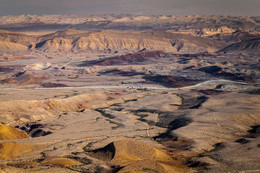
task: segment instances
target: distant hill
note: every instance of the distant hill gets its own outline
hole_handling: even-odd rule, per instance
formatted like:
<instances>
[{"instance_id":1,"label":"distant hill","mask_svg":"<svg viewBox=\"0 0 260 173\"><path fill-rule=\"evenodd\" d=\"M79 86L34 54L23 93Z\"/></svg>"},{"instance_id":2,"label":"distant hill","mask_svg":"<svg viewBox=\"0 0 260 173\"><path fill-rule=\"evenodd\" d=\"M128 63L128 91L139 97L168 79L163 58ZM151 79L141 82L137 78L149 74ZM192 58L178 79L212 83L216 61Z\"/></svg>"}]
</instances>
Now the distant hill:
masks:
<instances>
[{"instance_id":1,"label":"distant hill","mask_svg":"<svg viewBox=\"0 0 260 173\"><path fill-rule=\"evenodd\" d=\"M212 15L208 16L176 16L168 15L154 16L132 15L129 14L119 15L110 14L106 15L86 15L82 14L76 15L26 15L12 16L4 16L0 17L0 29L4 29L8 30L17 31L54 30L76 29L81 30L97 30L101 29L110 30L108 29L117 30L137 30L141 31L148 30L173 30L178 31L183 28L188 28L190 29L195 28L197 29L202 28L207 30L207 27L216 30L213 28L218 28L221 26L226 26L231 29L240 30L251 30L260 31L260 24L259 26L260 16L253 17L241 16L216 16Z\"/></svg>"},{"instance_id":2,"label":"distant hill","mask_svg":"<svg viewBox=\"0 0 260 173\"><path fill-rule=\"evenodd\" d=\"M27 47L23 45L16 43L9 42L5 41L1 41L0 39L0 52L3 53L12 53L16 52L27 51Z\"/></svg>"},{"instance_id":3,"label":"distant hill","mask_svg":"<svg viewBox=\"0 0 260 173\"><path fill-rule=\"evenodd\" d=\"M228 43L239 43L237 42L245 41L253 39L258 38L260 37L260 33L249 32L243 31L238 31L228 34L224 33L226 34L217 34L209 36L208 38L211 38L215 40L219 40L220 42L220 40L224 41Z\"/></svg>"},{"instance_id":4,"label":"distant hill","mask_svg":"<svg viewBox=\"0 0 260 173\"><path fill-rule=\"evenodd\" d=\"M34 43L37 42L37 37L35 36L28 35L16 32L12 32L4 30L0 30L0 40L3 41L15 43L23 45L28 47L29 46Z\"/></svg>"},{"instance_id":5,"label":"distant hill","mask_svg":"<svg viewBox=\"0 0 260 173\"><path fill-rule=\"evenodd\" d=\"M105 15L87 15L81 14L79 15L34 15L4 16L0 17L0 41L5 41L0 52L20 51L25 49L21 45L25 46L29 51L60 51L113 53L116 52L123 54L137 52L143 49L150 51L160 50L169 53L197 53L206 52L210 53L225 50L229 51L228 44L236 44L230 45L230 49L247 50L245 49L255 50L259 48L252 43L247 43L248 40L256 39L260 37L260 17L236 16L176 16L167 15L155 16L132 15L128 14L122 15L115 15L111 14ZM53 32L45 35L27 35L22 33L22 31L36 33L45 32ZM7 47L7 42L12 43L19 44L19 46L9 44Z\"/></svg>"},{"instance_id":6,"label":"distant hill","mask_svg":"<svg viewBox=\"0 0 260 173\"><path fill-rule=\"evenodd\" d=\"M145 49L150 51L157 50L161 50L166 52L181 53L215 52L225 47L227 45L219 41L215 41L208 38L196 37L191 35L181 34L177 34L161 31L151 32L142 32L110 31L91 31L69 30L59 31L54 33L41 36L32 36L19 33L11 32L0 32L0 40L4 41L8 41L14 43L18 43L22 45L27 46L28 49L32 50L36 49L40 51L78 51L101 52L118 52L122 51L127 52L136 52Z\"/></svg>"},{"instance_id":7,"label":"distant hill","mask_svg":"<svg viewBox=\"0 0 260 173\"><path fill-rule=\"evenodd\" d=\"M254 39L243 41L236 43L230 45L220 51L221 52L225 52L242 51L247 51L260 52L260 38L256 38Z\"/></svg>"},{"instance_id":8,"label":"distant hill","mask_svg":"<svg viewBox=\"0 0 260 173\"><path fill-rule=\"evenodd\" d=\"M134 63L138 63L147 61L151 60L156 59L167 56L168 54L162 51L149 51L151 52L146 51L142 51L142 52L135 53L124 55L107 58L106 58L99 60L87 61L80 64L79 66L90 66L95 65L104 66L117 65L121 65Z\"/></svg>"}]
</instances>

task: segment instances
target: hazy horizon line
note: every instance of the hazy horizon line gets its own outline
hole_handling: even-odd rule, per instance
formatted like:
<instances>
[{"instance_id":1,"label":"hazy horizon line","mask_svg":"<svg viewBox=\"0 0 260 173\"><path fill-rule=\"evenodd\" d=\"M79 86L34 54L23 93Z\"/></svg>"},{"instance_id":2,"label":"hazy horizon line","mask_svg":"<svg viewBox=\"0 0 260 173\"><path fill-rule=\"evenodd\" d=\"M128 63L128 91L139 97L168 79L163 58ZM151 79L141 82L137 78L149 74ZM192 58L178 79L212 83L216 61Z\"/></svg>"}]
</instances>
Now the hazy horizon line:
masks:
<instances>
[{"instance_id":1,"label":"hazy horizon line","mask_svg":"<svg viewBox=\"0 0 260 173\"><path fill-rule=\"evenodd\" d=\"M25 15L36 16L45 16L58 15L62 16L69 15L67 16L78 15L95 16L115 15L119 16L120 15L126 15L135 16L133 15L140 16L156 16L154 17L163 16L174 16L178 17L195 16L216 16L233 17L260 17L260 15L229 15L211 14L205 14L201 15L195 14L183 15L165 14L150 14L152 15L146 14L128 13L102 13L98 14L80 13L49 13L41 14L27 13L24 13L20 14L13 15L12 14L8 15L0 15L0 17L11 16L21 16Z\"/></svg>"}]
</instances>

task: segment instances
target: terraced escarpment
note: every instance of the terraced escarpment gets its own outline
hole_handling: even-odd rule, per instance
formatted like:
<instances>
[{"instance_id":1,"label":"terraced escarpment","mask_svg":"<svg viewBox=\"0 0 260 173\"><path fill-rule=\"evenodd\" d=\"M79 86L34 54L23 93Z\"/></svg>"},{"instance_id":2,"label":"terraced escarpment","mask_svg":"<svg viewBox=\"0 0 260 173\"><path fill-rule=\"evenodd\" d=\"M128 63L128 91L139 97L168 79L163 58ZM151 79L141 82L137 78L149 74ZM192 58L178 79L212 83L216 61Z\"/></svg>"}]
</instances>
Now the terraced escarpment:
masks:
<instances>
[{"instance_id":1,"label":"terraced escarpment","mask_svg":"<svg viewBox=\"0 0 260 173\"><path fill-rule=\"evenodd\" d=\"M238 43L228 44L225 41L203 37L194 36L187 34L183 34L167 32L136 32L114 31L90 31L70 30L60 31L56 33L42 36L33 36L12 32L2 31L0 30L1 52L6 53L39 51L60 52L64 51L81 52L100 52L114 54L119 53L137 52L145 49L149 51L164 51L170 53L200 53L207 52L211 53L219 51L225 52L242 51L259 51L259 46L258 41L259 35L251 36L246 36L241 43L238 37ZM254 39L247 40L251 38Z\"/></svg>"},{"instance_id":2,"label":"terraced escarpment","mask_svg":"<svg viewBox=\"0 0 260 173\"><path fill-rule=\"evenodd\" d=\"M143 49L152 50L162 50L167 52L182 53L190 53L213 52L219 51L233 43L244 42L242 48L250 47L250 51L258 50L258 46L249 46L256 43L247 42L250 40L259 38L259 22L258 17L213 16L185 16L187 17L164 16L108 15L104 16L70 15L65 16L53 15L45 15L41 16L33 15L22 15L20 16L5 16L0 18L0 28L5 29L0 31L0 40L3 41L2 46L2 52L16 52L25 51L25 46L30 50L50 51L54 52L61 51L65 51L82 52L80 51L111 53L118 52L122 52L126 53L139 51ZM42 35L29 35L8 31L10 29L14 31L28 31L32 32L37 31L48 31L53 33ZM40 25L38 21L42 21Z\"/></svg>"},{"instance_id":3,"label":"terraced escarpment","mask_svg":"<svg viewBox=\"0 0 260 173\"><path fill-rule=\"evenodd\" d=\"M68 30L67 31L59 32L38 37L36 36L29 36L22 34L11 32L2 31L0 40L5 41L5 43L13 44L14 43L18 44L22 47L27 46L28 50L53 51L79 51L102 52L120 52L125 51L132 52L139 51L144 49L151 50L162 50L168 52L196 53L201 52L214 52L226 46L226 44L206 38L195 37L190 35L186 35L176 34L165 32L135 32L113 31L95 31L97 32L90 31L88 32L84 31ZM9 52L15 51L15 46L12 50L10 48L2 51ZM21 50L17 47L17 51ZM190 42L191 39L194 42Z\"/></svg>"}]
</instances>

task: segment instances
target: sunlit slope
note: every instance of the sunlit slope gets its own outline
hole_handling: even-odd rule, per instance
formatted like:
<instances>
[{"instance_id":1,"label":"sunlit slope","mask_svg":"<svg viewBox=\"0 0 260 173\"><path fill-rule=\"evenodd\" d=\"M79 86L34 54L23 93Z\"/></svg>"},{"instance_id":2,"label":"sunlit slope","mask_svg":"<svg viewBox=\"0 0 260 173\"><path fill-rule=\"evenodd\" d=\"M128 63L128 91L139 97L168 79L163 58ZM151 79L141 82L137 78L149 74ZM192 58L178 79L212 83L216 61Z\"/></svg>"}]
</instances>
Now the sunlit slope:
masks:
<instances>
[{"instance_id":1,"label":"sunlit slope","mask_svg":"<svg viewBox=\"0 0 260 173\"><path fill-rule=\"evenodd\" d=\"M25 132L12 127L8 127L0 123L0 140L5 140L16 139L29 138L29 137Z\"/></svg>"}]
</instances>

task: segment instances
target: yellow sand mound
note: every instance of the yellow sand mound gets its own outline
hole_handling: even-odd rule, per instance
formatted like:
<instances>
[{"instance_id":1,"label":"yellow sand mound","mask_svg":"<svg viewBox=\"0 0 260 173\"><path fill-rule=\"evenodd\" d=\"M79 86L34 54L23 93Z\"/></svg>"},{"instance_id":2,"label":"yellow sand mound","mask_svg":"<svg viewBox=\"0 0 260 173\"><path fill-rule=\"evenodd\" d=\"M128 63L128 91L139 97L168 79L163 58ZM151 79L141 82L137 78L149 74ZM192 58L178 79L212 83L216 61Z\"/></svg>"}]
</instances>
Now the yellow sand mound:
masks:
<instances>
[{"instance_id":1,"label":"yellow sand mound","mask_svg":"<svg viewBox=\"0 0 260 173\"><path fill-rule=\"evenodd\" d=\"M29 137L26 133L26 132L20 130L15 128L9 127L6 126L0 123L0 140L5 140L16 139L29 138Z\"/></svg>"},{"instance_id":2,"label":"yellow sand mound","mask_svg":"<svg viewBox=\"0 0 260 173\"><path fill-rule=\"evenodd\" d=\"M180 168L175 166L176 165L168 165L160 163L160 162L148 159L144 159L146 160L135 161L137 162L131 163L129 164L119 171L119 173L149 173L153 172L166 173L173 173L192 172L187 169Z\"/></svg>"},{"instance_id":3,"label":"yellow sand mound","mask_svg":"<svg viewBox=\"0 0 260 173\"><path fill-rule=\"evenodd\" d=\"M115 150L115 154L113 159L111 160L113 161L117 161L125 163L134 162L134 161L143 160L148 158L150 159L159 161L164 162L171 162L172 160L167 154L154 147L139 141L133 140L122 140L114 142Z\"/></svg>"},{"instance_id":4,"label":"yellow sand mound","mask_svg":"<svg viewBox=\"0 0 260 173\"><path fill-rule=\"evenodd\" d=\"M111 164L119 165L125 167L118 172L179 172L189 172L189 169L172 159L168 154L161 150L147 144L135 140L131 140L127 139L128 140L122 140L116 141L110 144L103 148L88 153L93 157L98 156L96 157L100 159L105 158L102 160L107 160L111 157Z\"/></svg>"},{"instance_id":5,"label":"yellow sand mound","mask_svg":"<svg viewBox=\"0 0 260 173\"><path fill-rule=\"evenodd\" d=\"M5 143L0 143L0 160L9 160L20 156L33 150L33 146L30 144L26 144L11 142L3 142Z\"/></svg>"},{"instance_id":6,"label":"yellow sand mound","mask_svg":"<svg viewBox=\"0 0 260 173\"><path fill-rule=\"evenodd\" d=\"M49 165L58 166L63 168L68 167L79 165L81 165L83 164L73 159L63 158L53 158L53 159L46 161L43 162L44 165Z\"/></svg>"}]
</instances>

